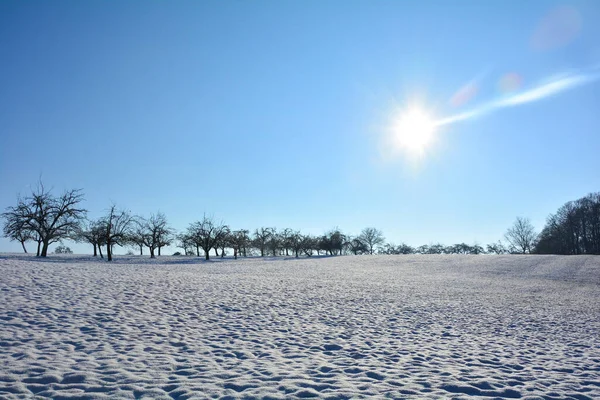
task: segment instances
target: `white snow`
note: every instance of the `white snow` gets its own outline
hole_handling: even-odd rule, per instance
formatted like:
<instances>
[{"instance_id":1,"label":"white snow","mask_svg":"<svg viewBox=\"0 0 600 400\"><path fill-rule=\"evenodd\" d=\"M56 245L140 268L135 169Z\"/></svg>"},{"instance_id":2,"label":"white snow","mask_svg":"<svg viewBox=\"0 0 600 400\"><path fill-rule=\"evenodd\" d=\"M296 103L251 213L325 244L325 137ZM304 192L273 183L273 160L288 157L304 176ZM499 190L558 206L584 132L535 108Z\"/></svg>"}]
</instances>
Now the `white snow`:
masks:
<instances>
[{"instance_id":1,"label":"white snow","mask_svg":"<svg viewBox=\"0 0 600 400\"><path fill-rule=\"evenodd\" d=\"M309 259L247 259L204 262L197 258L164 256L157 260L137 257L120 257L112 264L80 256L53 256L46 259L0 254L0 398L30 398L34 395L59 399L148 398L161 399L216 398L369 398L469 399L473 398L600 399L600 256L368 256Z\"/></svg>"}]
</instances>

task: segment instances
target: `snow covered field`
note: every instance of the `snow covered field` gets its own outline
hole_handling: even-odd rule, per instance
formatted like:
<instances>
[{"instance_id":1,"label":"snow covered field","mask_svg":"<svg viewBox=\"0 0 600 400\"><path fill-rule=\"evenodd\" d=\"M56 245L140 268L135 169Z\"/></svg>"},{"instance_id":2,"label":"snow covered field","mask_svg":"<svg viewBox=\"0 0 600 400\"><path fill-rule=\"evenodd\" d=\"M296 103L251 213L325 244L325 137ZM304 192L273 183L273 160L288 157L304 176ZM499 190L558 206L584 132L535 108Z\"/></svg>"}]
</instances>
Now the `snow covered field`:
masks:
<instances>
[{"instance_id":1,"label":"snow covered field","mask_svg":"<svg viewBox=\"0 0 600 400\"><path fill-rule=\"evenodd\" d=\"M376 256L275 260L256 259L204 262L196 258L164 256L158 260L121 256L112 264L78 256L52 256L45 260L17 255L0 255L0 398L49 397L59 399L142 398L364 398L368 397L445 399L498 398L555 399L600 399L600 256Z\"/></svg>"}]
</instances>

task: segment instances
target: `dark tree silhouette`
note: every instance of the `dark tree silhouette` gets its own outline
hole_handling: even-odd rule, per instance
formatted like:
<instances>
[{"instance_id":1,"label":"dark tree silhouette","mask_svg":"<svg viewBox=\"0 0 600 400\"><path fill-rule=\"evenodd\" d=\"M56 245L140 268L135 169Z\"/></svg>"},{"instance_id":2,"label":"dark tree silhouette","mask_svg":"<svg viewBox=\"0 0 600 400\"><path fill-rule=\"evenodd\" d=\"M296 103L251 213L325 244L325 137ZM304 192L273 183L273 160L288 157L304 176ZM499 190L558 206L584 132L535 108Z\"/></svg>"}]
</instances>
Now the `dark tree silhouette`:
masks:
<instances>
[{"instance_id":1,"label":"dark tree silhouette","mask_svg":"<svg viewBox=\"0 0 600 400\"><path fill-rule=\"evenodd\" d=\"M590 194L575 201L568 202L559 208L557 212L549 216L545 226L540 234L538 243L535 248L535 253L546 254L600 254L600 192Z\"/></svg>"},{"instance_id":2,"label":"dark tree silhouette","mask_svg":"<svg viewBox=\"0 0 600 400\"><path fill-rule=\"evenodd\" d=\"M262 227L255 230L254 235L253 244L260 252L260 257L264 257L268 246L268 242L271 237L275 232L275 228L266 227Z\"/></svg>"},{"instance_id":3,"label":"dark tree silhouette","mask_svg":"<svg viewBox=\"0 0 600 400\"><path fill-rule=\"evenodd\" d=\"M132 232L135 219L128 211L122 210L118 210L114 204L109 209L106 216L100 219L99 224L102 230L102 240L106 246L107 250L107 260L112 262L113 256L113 246L116 245L123 246L127 244L132 236L133 232Z\"/></svg>"},{"instance_id":4,"label":"dark tree silhouette","mask_svg":"<svg viewBox=\"0 0 600 400\"><path fill-rule=\"evenodd\" d=\"M242 255L242 256L246 257L247 253L247 248L249 245L250 239L248 235L249 231L247 230L238 230L230 233L228 238L229 246L233 249L234 253L234 258L237 259L238 255Z\"/></svg>"},{"instance_id":5,"label":"dark tree silhouette","mask_svg":"<svg viewBox=\"0 0 600 400\"><path fill-rule=\"evenodd\" d=\"M369 249L368 245L364 242L360 236L359 237L351 238L348 243L348 247L351 253L355 255L358 255L365 254L369 253Z\"/></svg>"},{"instance_id":6,"label":"dark tree silhouette","mask_svg":"<svg viewBox=\"0 0 600 400\"><path fill-rule=\"evenodd\" d=\"M382 232L375 228L369 227L362 230L361 234L359 236L360 241L365 244L370 254L374 254L376 248L384 243L385 239Z\"/></svg>"},{"instance_id":7,"label":"dark tree silhouette","mask_svg":"<svg viewBox=\"0 0 600 400\"><path fill-rule=\"evenodd\" d=\"M496 243L488 244L487 247L487 252L490 254L504 254L508 253L508 251L502 243L503 242L499 241Z\"/></svg>"},{"instance_id":8,"label":"dark tree silhouette","mask_svg":"<svg viewBox=\"0 0 600 400\"><path fill-rule=\"evenodd\" d=\"M139 217L134 220L135 228L131 237L131 241L140 247L140 253L142 246L144 246L149 248L151 258L155 258L155 250L158 250L160 257L160 248L170 244L172 240L172 230L168 225L165 215L160 212L153 214L147 219Z\"/></svg>"},{"instance_id":9,"label":"dark tree silhouette","mask_svg":"<svg viewBox=\"0 0 600 400\"><path fill-rule=\"evenodd\" d=\"M18 213L15 214L11 213L6 213L2 216L4 216L5 222L3 228L3 232L4 236L8 238L12 241L18 241L22 246L24 253L28 253L25 244L27 241L35 239L34 232L27 228L24 220L19 217Z\"/></svg>"},{"instance_id":10,"label":"dark tree silhouette","mask_svg":"<svg viewBox=\"0 0 600 400\"><path fill-rule=\"evenodd\" d=\"M98 253L97 254L97 250L101 246L105 244L103 238L104 238L104 234L102 226L102 222L98 220L97 221L83 220L80 224L72 238L74 240L77 242L83 242L91 244L93 247L93 256L96 257ZM100 248L100 253L103 258L102 254Z\"/></svg>"},{"instance_id":11,"label":"dark tree silhouette","mask_svg":"<svg viewBox=\"0 0 600 400\"><path fill-rule=\"evenodd\" d=\"M6 220L14 222L24 232L36 233L42 245L40 256L46 258L49 245L72 236L76 231L80 222L85 216L86 210L80 207L83 197L82 191L78 189L68 190L58 197L53 196L50 191L46 190L44 186L40 181L36 190L32 191L31 195L24 198L19 198L16 206L7 208L3 216Z\"/></svg>"},{"instance_id":12,"label":"dark tree silhouette","mask_svg":"<svg viewBox=\"0 0 600 400\"><path fill-rule=\"evenodd\" d=\"M505 238L509 243L511 252L515 252L523 254L530 253L534 247L537 234L535 233L535 229L528 218L517 217L513 226L506 231Z\"/></svg>"},{"instance_id":13,"label":"dark tree silhouette","mask_svg":"<svg viewBox=\"0 0 600 400\"><path fill-rule=\"evenodd\" d=\"M226 237L229 228L221 222L216 223L212 217L207 217L205 214L202 220L191 224L188 228L188 233L189 237L193 242L196 247L198 256L199 254L198 248L202 248L205 254L205 259L209 261L210 257L209 252L224 238Z\"/></svg>"}]
</instances>

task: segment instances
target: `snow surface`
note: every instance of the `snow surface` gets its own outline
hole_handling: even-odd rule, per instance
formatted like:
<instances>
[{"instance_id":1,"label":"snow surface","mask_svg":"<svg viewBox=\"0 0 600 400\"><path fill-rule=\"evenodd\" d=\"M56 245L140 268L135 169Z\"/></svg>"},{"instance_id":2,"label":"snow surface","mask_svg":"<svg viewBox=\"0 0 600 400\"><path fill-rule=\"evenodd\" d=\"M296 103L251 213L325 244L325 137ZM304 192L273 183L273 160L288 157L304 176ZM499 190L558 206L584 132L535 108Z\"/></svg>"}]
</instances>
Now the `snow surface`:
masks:
<instances>
[{"instance_id":1,"label":"snow surface","mask_svg":"<svg viewBox=\"0 0 600 400\"><path fill-rule=\"evenodd\" d=\"M249 259L204 262L196 258L162 256L159 260L136 257L119 257L113 264L78 256L53 256L46 259L0 254L0 397L8 399L40 396L61 399L144 398L166 399L209 398L408 398L431 399L512 398L541 399L600 399L600 256L368 256L309 259Z\"/></svg>"}]
</instances>

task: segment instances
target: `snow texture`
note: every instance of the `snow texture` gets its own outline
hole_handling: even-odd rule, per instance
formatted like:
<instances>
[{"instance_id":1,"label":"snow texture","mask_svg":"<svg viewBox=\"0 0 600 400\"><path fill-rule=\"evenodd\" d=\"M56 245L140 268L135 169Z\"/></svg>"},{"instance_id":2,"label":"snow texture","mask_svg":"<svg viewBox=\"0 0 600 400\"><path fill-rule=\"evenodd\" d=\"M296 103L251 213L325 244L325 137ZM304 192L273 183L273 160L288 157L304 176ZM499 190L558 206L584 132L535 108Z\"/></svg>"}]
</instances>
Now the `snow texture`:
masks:
<instances>
[{"instance_id":1,"label":"snow texture","mask_svg":"<svg viewBox=\"0 0 600 400\"><path fill-rule=\"evenodd\" d=\"M46 259L0 254L0 398L110 399L269 398L372 398L465 399L600 399L600 256L366 256L307 259L247 259L205 262L191 257L163 257L157 260L135 257L120 257L112 264L80 256L53 256Z\"/></svg>"}]
</instances>

